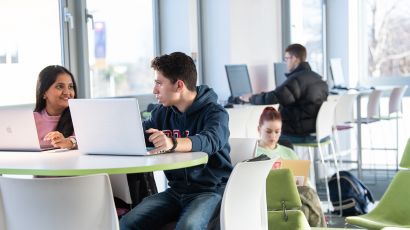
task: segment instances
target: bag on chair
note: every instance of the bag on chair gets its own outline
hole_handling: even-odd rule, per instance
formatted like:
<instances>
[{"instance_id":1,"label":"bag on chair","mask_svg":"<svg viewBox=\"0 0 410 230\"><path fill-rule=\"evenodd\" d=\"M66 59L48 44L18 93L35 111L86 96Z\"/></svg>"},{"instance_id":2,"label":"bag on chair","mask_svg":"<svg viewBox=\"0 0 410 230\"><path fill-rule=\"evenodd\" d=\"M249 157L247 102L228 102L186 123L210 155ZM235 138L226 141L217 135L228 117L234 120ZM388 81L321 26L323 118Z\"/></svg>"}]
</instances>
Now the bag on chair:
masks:
<instances>
[{"instance_id":1,"label":"bag on chair","mask_svg":"<svg viewBox=\"0 0 410 230\"><path fill-rule=\"evenodd\" d=\"M374 203L373 197L370 191L361 181L348 171L339 171L340 177L342 205L342 216L352 216L366 214L368 211L367 207L370 202ZM336 173L330 179L328 183L329 188L330 192L330 198L335 211L333 212L336 214L340 214L339 197L337 181Z\"/></svg>"}]
</instances>

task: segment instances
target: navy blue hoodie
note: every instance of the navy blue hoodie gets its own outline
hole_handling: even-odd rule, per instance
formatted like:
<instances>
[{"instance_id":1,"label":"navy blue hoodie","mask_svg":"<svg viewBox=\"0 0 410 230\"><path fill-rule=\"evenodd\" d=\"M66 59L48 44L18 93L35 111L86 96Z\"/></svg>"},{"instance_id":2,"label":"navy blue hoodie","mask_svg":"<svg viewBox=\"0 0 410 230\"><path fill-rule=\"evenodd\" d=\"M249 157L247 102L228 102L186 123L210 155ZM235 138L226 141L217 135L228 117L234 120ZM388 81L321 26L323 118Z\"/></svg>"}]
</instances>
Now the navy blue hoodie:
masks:
<instances>
[{"instance_id":1,"label":"navy blue hoodie","mask_svg":"<svg viewBox=\"0 0 410 230\"><path fill-rule=\"evenodd\" d=\"M222 193L233 167L231 163L229 154L230 148L228 141L229 137L229 129L228 124L229 116L225 109L217 103L217 96L213 90L207 86L203 85L197 87L197 95L192 105L183 114L174 106L166 107L162 105L155 106L151 114L151 118L143 123L144 130L151 128L162 130L165 134L183 138L187 137L192 140L192 152L204 152L208 154L208 164L181 169L164 171L169 182L169 186L178 192L183 193L205 192L208 191ZM152 146L152 143L147 143L148 146Z\"/></svg>"}]
</instances>

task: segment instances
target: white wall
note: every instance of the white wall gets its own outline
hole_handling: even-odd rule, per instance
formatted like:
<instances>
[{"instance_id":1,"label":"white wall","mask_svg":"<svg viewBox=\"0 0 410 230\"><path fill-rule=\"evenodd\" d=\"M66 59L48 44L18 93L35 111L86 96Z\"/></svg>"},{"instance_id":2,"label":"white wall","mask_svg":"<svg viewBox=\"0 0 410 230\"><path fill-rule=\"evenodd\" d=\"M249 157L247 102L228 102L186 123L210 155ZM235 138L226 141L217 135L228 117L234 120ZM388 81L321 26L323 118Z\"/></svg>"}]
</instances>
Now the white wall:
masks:
<instances>
[{"instance_id":1,"label":"white wall","mask_svg":"<svg viewBox=\"0 0 410 230\"><path fill-rule=\"evenodd\" d=\"M280 0L209 0L201 2L202 6L203 25L203 44L202 49L203 53L204 83L209 85L214 88L220 98L225 99L230 96L229 88L224 67L227 64L247 64L253 87L254 92L267 91L274 89L273 63L280 61L282 56L281 39L281 17Z\"/></svg>"}]
</instances>

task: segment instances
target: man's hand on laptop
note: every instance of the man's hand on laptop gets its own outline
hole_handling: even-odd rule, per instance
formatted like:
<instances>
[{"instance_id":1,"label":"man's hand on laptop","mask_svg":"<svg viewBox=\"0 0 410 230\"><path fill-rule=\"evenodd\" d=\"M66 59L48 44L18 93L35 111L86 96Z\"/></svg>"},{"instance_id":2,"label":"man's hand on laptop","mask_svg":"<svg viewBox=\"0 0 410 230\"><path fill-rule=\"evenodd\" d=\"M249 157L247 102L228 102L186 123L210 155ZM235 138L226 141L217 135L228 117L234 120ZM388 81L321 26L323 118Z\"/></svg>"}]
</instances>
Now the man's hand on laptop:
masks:
<instances>
[{"instance_id":1,"label":"man's hand on laptop","mask_svg":"<svg viewBox=\"0 0 410 230\"><path fill-rule=\"evenodd\" d=\"M167 137L162 131L155 129L151 128L145 131L145 132L152 135L150 135L148 140L153 143L153 144L155 148L149 151L148 153L151 154L165 153L173 147L173 143L171 138Z\"/></svg>"}]
</instances>

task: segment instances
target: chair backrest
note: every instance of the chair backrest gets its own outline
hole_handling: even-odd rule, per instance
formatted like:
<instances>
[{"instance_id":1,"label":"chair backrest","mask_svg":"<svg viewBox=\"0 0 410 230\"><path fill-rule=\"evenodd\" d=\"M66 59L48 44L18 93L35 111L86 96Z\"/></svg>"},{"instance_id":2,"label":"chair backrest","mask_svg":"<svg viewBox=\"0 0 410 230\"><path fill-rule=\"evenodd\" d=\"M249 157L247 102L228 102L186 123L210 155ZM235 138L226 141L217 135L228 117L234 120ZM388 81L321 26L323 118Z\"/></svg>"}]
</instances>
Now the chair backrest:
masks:
<instances>
[{"instance_id":1,"label":"chair backrest","mask_svg":"<svg viewBox=\"0 0 410 230\"><path fill-rule=\"evenodd\" d=\"M410 140L409 138L404 151L403 154L400 164L400 167L407 168L409 169L410 167Z\"/></svg>"},{"instance_id":2,"label":"chair backrest","mask_svg":"<svg viewBox=\"0 0 410 230\"><path fill-rule=\"evenodd\" d=\"M338 100L334 99L336 100L328 100L322 103L322 104L318 113L316 121L316 137L318 142L322 139L332 135L332 128L334 124L335 108Z\"/></svg>"},{"instance_id":3,"label":"chair backrest","mask_svg":"<svg viewBox=\"0 0 410 230\"><path fill-rule=\"evenodd\" d=\"M278 211L282 210L283 201L287 209L300 208L302 205L301 201L296 185L293 174L290 169L284 168L286 169L278 169L270 171L266 180L266 189L267 209L270 211Z\"/></svg>"},{"instance_id":4,"label":"chair backrest","mask_svg":"<svg viewBox=\"0 0 410 230\"><path fill-rule=\"evenodd\" d=\"M78 230L95 229L119 229L118 222L108 175L104 174L73 177L43 178L25 179L0 177L0 199L1 203L0 210L3 226L0 226L1 229L24 229L47 230L51 229L70 230L74 229Z\"/></svg>"},{"instance_id":5,"label":"chair backrest","mask_svg":"<svg viewBox=\"0 0 410 230\"><path fill-rule=\"evenodd\" d=\"M229 142L231 149L230 156L232 165L234 166L239 162L253 158L255 154L257 143L257 139L255 138L229 138Z\"/></svg>"},{"instance_id":6,"label":"chair backrest","mask_svg":"<svg viewBox=\"0 0 410 230\"><path fill-rule=\"evenodd\" d=\"M379 118L380 116L380 100L382 95L382 91L380 90L373 90L371 94L369 96L367 107L367 118Z\"/></svg>"},{"instance_id":7,"label":"chair backrest","mask_svg":"<svg viewBox=\"0 0 410 230\"><path fill-rule=\"evenodd\" d=\"M302 229L306 230L311 228L305 216L301 210L293 210L295 209L299 209L302 205L293 175L290 169L278 169L276 170L271 170L266 180L266 193L268 217L268 226L270 230L293 229Z\"/></svg>"},{"instance_id":8,"label":"chair backrest","mask_svg":"<svg viewBox=\"0 0 410 230\"><path fill-rule=\"evenodd\" d=\"M262 112L267 106L271 106L277 109L280 105L277 104L273 105L258 105L246 106L236 107L231 109L227 109L229 116L229 121L230 137L237 138L259 138L259 134L257 129L259 122L259 118Z\"/></svg>"},{"instance_id":9,"label":"chair backrest","mask_svg":"<svg viewBox=\"0 0 410 230\"><path fill-rule=\"evenodd\" d=\"M335 119L334 121L335 125L340 125L346 123L353 122L354 120L354 105L358 95L357 93L348 93L341 95L336 105L335 112Z\"/></svg>"},{"instance_id":10,"label":"chair backrest","mask_svg":"<svg viewBox=\"0 0 410 230\"><path fill-rule=\"evenodd\" d=\"M227 111L229 115L229 123L230 137L239 138L243 138L247 137L246 130L246 125L245 125L249 118L249 114L248 109L245 108L247 107L236 107L238 108L227 109Z\"/></svg>"},{"instance_id":11,"label":"chair backrest","mask_svg":"<svg viewBox=\"0 0 410 230\"><path fill-rule=\"evenodd\" d=\"M269 106L278 109L278 105L277 104L275 105L260 105L250 106L249 109L250 109L249 114L248 120L246 123L246 137L251 138L259 138L259 136L260 136L258 131L259 119L264 109Z\"/></svg>"},{"instance_id":12,"label":"chair backrest","mask_svg":"<svg viewBox=\"0 0 410 230\"><path fill-rule=\"evenodd\" d=\"M126 203L128 204L132 204L132 200L130 192L129 187L127 176L126 174L111 174L113 175L109 175L109 177L111 184L112 191L114 196L121 199L122 200Z\"/></svg>"},{"instance_id":13,"label":"chair backrest","mask_svg":"<svg viewBox=\"0 0 410 230\"><path fill-rule=\"evenodd\" d=\"M267 217L266 194L265 188L267 175L271 169L273 164L276 159L270 159L272 160L249 162L240 162L234 168L227 183L224 193L222 201L220 217L221 225L221 230L252 229L267 229Z\"/></svg>"},{"instance_id":14,"label":"chair backrest","mask_svg":"<svg viewBox=\"0 0 410 230\"><path fill-rule=\"evenodd\" d=\"M405 86L398 87L393 89L390 95L389 100L389 115L393 113L397 113L401 112L402 99L408 87L407 85L403 85Z\"/></svg>"},{"instance_id":15,"label":"chair backrest","mask_svg":"<svg viewBox=\"0 0 410 230\"><path fill-rule=\"evenodd\" d=\"M384 217L385 219L402 226L406 225L410 225L410 219L408 218L410 215L410 197L408 194L408 189L410 186L410 170L405 170L397 172L386 191L382 197L379 203L368 215L379 215Z\"/></svg>"}]
</instances>

